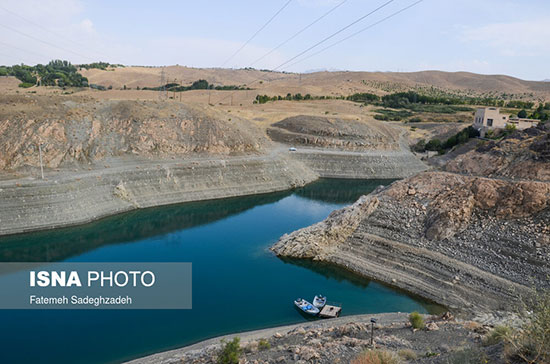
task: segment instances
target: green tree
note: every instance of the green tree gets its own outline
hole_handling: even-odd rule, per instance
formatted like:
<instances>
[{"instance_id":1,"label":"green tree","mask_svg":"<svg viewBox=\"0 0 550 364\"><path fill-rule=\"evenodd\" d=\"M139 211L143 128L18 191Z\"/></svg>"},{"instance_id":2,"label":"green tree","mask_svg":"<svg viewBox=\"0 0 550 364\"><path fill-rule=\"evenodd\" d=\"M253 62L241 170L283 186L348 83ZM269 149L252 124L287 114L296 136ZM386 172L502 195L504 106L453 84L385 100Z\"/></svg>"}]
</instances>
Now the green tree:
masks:
<instances>
[{"instance_id":1,"label":"green tree","mask_svg":"<svg viewBox=\"0 0 550 364\"><path fill-rule=\"evenodd\" d=\"M240 346L240 338L236 336L233 340L229 341L222 340L222 348L218 356L218 364L239 364L239 359L242 353L242 349Z\"/></svg>"},{"instance_id":2,"label":"green tree","mask_svg":"<svg viewBox=\"0 0 550 364\"><path fill-rule=\"evenodd\" d=\"M527 113L525 109L522 109L522 110L518 112L518 117L521 118L527 118Z\"/></svg>"},{"instance_id":3,"label":"green tree","mask_svg":"<svg viewBox=\"0 0 550 364\"><path fill-rule=\"evenodd\" d=\"M436 138L435 138L433 139L432 139L426 144L425 149L431 151L439 151L441 148L441 144L442 144L440 140Z\"/></svg>"}]
</instances>

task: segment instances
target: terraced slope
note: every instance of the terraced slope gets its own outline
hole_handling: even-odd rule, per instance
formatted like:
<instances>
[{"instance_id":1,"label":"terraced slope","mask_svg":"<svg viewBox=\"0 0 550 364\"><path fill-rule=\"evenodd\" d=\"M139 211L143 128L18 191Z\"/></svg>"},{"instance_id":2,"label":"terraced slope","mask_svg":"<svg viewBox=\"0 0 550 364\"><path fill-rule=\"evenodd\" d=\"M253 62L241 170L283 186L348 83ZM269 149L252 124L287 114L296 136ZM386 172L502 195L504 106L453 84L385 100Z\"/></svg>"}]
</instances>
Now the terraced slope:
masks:
<instances>
[{"instance_id":1,"label":"terraced slope","mask_svg":"<svg viewBox=\"0 0 550 364\"><path fill-rule=\"evenodd\" d=\"M548 142L548 130L541 128L521 132L490 147L478 149L452 165L458 173L440 172L426 172L392 184L388 187L361 198L353 205L333 213L325 221L282 237L271 249L279 256L319 260L336 264L358 273L397 286L458 310L509 310L522 295L528 295L532 287L549 287L550 265L550 181L535 181L550 168L550 164L543 157L545 148L538 154L532 150ZM488 166L485 173L492 175L494 169L507 178L469 175L469 169L460 169L461 165L476 165L476 161L494 148L503 149L513 138L523 140L522 148L516 152L515 156L528 154L535 163L516 177L515 172L518 166L507 159L494 159L501 164ZM482 165L475 172L483 174Z\"/></svg>"}]
</instances>

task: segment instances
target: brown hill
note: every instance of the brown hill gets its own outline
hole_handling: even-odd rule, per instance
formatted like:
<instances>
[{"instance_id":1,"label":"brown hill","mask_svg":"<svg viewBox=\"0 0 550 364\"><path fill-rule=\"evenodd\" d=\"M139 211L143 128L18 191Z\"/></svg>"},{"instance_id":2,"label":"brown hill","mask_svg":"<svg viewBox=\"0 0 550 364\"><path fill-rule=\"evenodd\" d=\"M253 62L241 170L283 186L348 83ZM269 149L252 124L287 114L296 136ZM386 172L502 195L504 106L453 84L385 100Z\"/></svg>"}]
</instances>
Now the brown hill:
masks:
<instances>
[{"instance_id":1,"label":"brown hill","mask_svg":"<svg viewBox=\"0 0 550 364\"><path fill-rule=\"evenodd\" d=\"M550 82L527 81L504 75L486 75L464 72L424 71L407 73L385 72L320 72L304 74L271 72L241 69L237 70L227 69L201 69L178 66L164 67L166 82L180 82L188 85L199 79L205 79L211 83L223 85L249 85L256 90L271 94L282 94L298 92L320 95L340 94L345 95L355 92L370 92L383 93L407 90L413 88L435 88L445 91L476 95L487 94L505 94L509 97L534 99L539 98L550 99ZM95 69L81 71L93 83L120 88L125 85L132 88L138 87L154 87L160 85L161 67L136 67L114 68L106 71Z\"/></svg>"},{"instance_id":2,"label":"brown hill","mask_svg":"<svg viewBox=\"0 0 550 364\"><path fill-rule=\"evenodd\" d=\"M272 140L292 145L298 145L345 149L348 150L370 150L375 149L379 150L386 149L397 148L399 140L399 132L396 128L392 128L387 125L377 121L366 123L358 121L307 115L300 115L286 118L272 125L267 131L268 134Z\"/></svg>"}]
</instances>

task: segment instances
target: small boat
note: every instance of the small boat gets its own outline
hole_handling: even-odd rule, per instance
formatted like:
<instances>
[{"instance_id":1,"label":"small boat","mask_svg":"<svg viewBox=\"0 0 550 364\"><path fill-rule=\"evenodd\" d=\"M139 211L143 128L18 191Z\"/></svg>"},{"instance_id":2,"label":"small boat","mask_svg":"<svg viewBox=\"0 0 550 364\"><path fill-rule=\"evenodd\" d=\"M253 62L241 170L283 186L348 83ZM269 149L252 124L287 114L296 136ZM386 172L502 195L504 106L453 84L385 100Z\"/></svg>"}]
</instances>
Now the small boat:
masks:
<instances>
[{"instance_id":1,"label":"small boat","mask_svg":"<svg viewBox=\"0 0 550 364\"><path fill-rule=\"evenodd\" d=\"M314 306L309 302L303 299L299 298L294 301L295 305L298 309L307 314L314 316L318 315L320 311L319 308L318 308Z\"/></svg>"},{"instance_id":2,"label":"small boat","mask_svg":"<svg viewBox=\"0 0 550 364\"><path fill-rule=\"evenodd\" d=\"M314 298L313 302L313 306L317 307L318 309L322 309L326 304L326 297L322 295L316 295Z\"/></svg>"}]
</instances>

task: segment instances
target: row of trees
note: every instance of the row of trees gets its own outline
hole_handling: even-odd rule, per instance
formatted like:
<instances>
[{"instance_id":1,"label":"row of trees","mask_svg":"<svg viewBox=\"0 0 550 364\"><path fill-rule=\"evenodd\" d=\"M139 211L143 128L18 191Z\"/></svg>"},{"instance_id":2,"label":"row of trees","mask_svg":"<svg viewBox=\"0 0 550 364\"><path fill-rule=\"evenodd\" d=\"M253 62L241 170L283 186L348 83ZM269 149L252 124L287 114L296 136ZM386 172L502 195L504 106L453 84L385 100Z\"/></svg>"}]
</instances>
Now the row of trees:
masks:
<instances>
[{"instance_id":1,"label":"row of trees","mask_svg":"<svg viewBox=\"0 0 550 364\"><path fill-rule=\"evenodd\" d=\"M38 83L45 86L56 86L63 87L67 86L84 87L88 87L88 80L78 72L76 67L67 61L58 60L54 60L45 65L39 64L34 66L20 65L16 65L8 67L0 67L0 75L7 75L14 76L22 82L19 86L24 87L28 87L36 85Z\"/></svg>"},{"instance_id":2,"label":"row of trees","mask_svg":"<svg viewBox=\"0 0 550 364\"><path fill-rule=\"evenodd\" d=\"M120 67L124 67L124 65L120 64L111 64L107 62L92 62L94 63L84 64L79 64L78 67L80 69L87 69L85 70L92 69L96 69L105 70L109 67L113 68Z\"/></svg>"},{"instance_id":3,"label":"row of trees","mask_svg":"<svg viewBox=\"0 0 550 364\"><path fill-rule=\"evenodd\" d=\"M195 81L189 86L183 86L176 83L168 83L164 86L152 87L143 87L142 90L151 90L156 91L165 90L174 92L178 92L194 90L220 90L224 91L229 90L249 90L251 89L242 86L230 85L218 85L218 86L209 83L203 79Z\"/></svg>"},{"instance_id":4,"label":"row of trees","mask_svg":"<svg viewBox=\"0 0 550 364\"><path fill-rule=\"evenodd\" d=\"M473 126L469 126L466 128L444 141L436 138L432 139L426 143L426 141L422 139L416 144L412 147L413 151L419 152L432 151L436 151L442 154L454 147L454 146L466 143L470 138L474 138L479 136L479 131L472 127Z\"/></svg>"},{"instance_id":5,"label":"row of trees","mask_svg":"<svg viewBox=\"0 0 550 364\"><path fill-rule=\"evenodd\" d=\"M396 108L408 108L412 105L416 104L429 105L480 105L530 109L536 104L534 102L528 101L513 100L509 101L501 100L494 98L485 97L481 98L477 97L462 97L440 96L432 96L420 94L414 91L409 91L407 92L399 92L386 95L381 98L382 104L387 107Z\"/></svg>"},{"instance_id":6,"label":"row of trees","mask_svg":"<svg viewBox=\"0 0 550 364\"><path fill-rule=\"evenodd\" d=\"M523 109L519 112L518 113L518 117L522 118L526 118L537 119L542 121L546 121L550 120L550 103L546 102L548 103L540 103L534 111L530 114L524 109Z\"/></svg>"},{"instance_id":7,"label":"row of trees","mask_svg":"<svg viewBox=\"0 0 550 364\"><path fill-rule=\"evenodd\" d=\"M285 96L277 95L278 96L257 95L254 103L264 104L270 101L280 101L284 100L291 101L314 100L321 100L338 99L343 100L347 98L343 96L314 96L310 94L302 95L301 93L293 94L289 93Z\"/></svg>"},{"instance_id":8,"label":"row of trees","mask_svg":"<svg viewBox=\"0 0 550 364\"><path fill-rule=\"evenodd\" d=\"M308 94L304 96L297 94L293 95L289 93L287 96L277 96L259 95L255 98L257 103L265 103L270 101L287 100L292 100L296 101L305 100L334 99L345 99L350 101L376 105L398 109L403 108L418 111L428 111L433 110L427 105L439 105L443 108L446 106L450 107L454 105L454 109L433 109L434 112L452 113L458 111L471 111L471 108L456 106L457 105L479 105L531 109L535 106L535 102L529 101L514 100L508 101L485 97L481 98L475 97L437 96L424 95L414 91L398 92L386 95L381 97L372 93L355 93L346 97L342 96L313 96Z\"/></svg>"}]
</instances>

